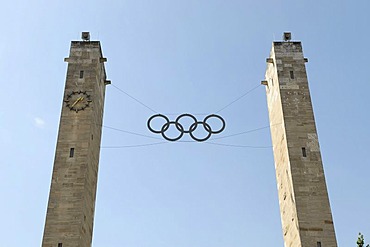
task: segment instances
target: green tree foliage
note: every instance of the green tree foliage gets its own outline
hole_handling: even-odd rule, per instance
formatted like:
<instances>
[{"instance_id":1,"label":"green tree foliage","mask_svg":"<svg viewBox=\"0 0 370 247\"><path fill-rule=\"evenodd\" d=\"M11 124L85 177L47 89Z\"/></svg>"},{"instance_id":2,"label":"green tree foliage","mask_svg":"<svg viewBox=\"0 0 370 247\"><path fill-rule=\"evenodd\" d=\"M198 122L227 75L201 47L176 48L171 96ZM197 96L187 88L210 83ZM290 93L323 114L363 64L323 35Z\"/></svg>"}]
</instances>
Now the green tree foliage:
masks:
<instances>
[{"instance_id":1,"label":"green tree foliage","mask_svg":"<svg viewBox=\"0 0 370 247\"><path fill-rule=\"evenodd\" d=\"M357 242L357 246L360 247L364 247L364 238L362 234L360 232L358 238ZM370 247L369 243L368 245L367 243L366 247Z\"/></svg>"}]
</instances>

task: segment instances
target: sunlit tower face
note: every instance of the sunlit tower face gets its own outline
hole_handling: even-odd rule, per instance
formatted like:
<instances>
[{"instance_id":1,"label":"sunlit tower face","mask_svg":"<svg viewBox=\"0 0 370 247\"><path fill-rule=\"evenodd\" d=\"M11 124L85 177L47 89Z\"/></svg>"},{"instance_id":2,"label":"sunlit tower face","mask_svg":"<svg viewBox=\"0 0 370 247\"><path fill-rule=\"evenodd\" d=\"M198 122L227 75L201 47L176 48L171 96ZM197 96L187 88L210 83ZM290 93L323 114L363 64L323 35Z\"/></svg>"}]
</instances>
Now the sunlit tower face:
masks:
<instances>
[{"instance_id":1,"label":"sunlit tower face","mask_svg":"<svg viewBox=\"0 0 370 247\"><path fill-rule=\"evenodd\" d=\"M290 33L284 33L284 42L273 42L270 56L267 60L265 79L262 84L266 86L266 90L274 155L280 210L285 246L306 247L336 247L337 245L326 185L323 167L309 90L305 64L307 60L303 55L301 42L292 42Z\"/></svg>"}]
</instances>

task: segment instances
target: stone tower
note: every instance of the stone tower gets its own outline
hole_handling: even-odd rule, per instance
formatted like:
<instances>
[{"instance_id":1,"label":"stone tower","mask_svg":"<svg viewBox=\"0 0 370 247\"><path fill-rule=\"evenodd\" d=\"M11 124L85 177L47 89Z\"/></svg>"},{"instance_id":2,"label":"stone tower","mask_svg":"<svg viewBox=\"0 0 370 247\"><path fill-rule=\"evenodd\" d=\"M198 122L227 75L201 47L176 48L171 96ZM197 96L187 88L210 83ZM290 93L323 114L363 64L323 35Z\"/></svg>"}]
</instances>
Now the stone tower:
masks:
<instances>
[{"instance_id":1,"label":"stone tower","mask_svg":"<svg viewBox=\"0 0 370 247\"><path fill-rule=\"evenodd\" d=\"M271 130L280 209L285 247L336 247L337 245L325 179L312 106L305 66L306 60L303 55L301 42L290 41L290 33L284 33L285 41L273 43L269 58L267 58L267 65L265 80L261 83L266 86L267 99Z\"/></svg>"},{"instance_id":2,"label":"stone tower","mask_svg":"<svg viewBox=\"0 0 370 247\"><path fill-rule=\"evenodd\" d=\"M69 57L65 59L68 64L63 103L62 109L50 191L45 225L42 243L42 247L91 247L92 238L99 158L101 138L103 110L105 93L105 86L111 82L106 80L106 75L104 63L107 59L103 57L100 41L90 41L89 33L85 32L81 34L83 41L72 41Z\"/></svg>"}]
</instances>

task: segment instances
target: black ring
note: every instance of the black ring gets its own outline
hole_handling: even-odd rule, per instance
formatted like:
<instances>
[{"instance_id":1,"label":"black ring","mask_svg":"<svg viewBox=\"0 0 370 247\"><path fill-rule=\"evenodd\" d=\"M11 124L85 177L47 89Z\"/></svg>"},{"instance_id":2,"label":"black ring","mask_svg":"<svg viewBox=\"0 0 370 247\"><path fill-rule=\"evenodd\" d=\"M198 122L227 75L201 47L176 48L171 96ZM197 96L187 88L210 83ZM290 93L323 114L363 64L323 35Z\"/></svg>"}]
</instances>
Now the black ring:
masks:
<instances>
[{"instance_id":1,"label":"black ring","mask_svg":"<svg viewBox=\"0 0 370 247\"><path fill-rule=\"evenodd\" d=\"M180 139L183 135L184 134L184 130L183 126L179 123L178 123L175 121L169 121L169 122L163 125L160 132L163 137L164 138L169 141L176 141ZM170 124L175 124L175 125L178 130L178 126L180 126L180 135L178 137L174 138L170 138L165 135L165 131L169 129Z\"/></svg>"},{"instance_id":2,"label":"black ring","mask_svg":"<svg viewBox=\"0 0 370 247\"><path fill-rule=\"evenodd\" d=\"M179 122L179 120L183 117L189 117L193 119L194 121L194 123L198 121L197 120L193 115L189 114L185 113L187 114L182 114L176 118L175 122L179 124L183 127ZM176 128L180 131L183 131L185 133L189 133L190 131L190 126L188 130L184 130L184 127L183 130L180 130L176 124ZM194 131L196 129L197 125L196 125L194 130L191 131Z\"/></svg>"},{"instance_id":3,"label":"black ring","mask_svg":"<svg viewBox=\"0 0 370 247\"><path fill-rule=\"evenodd\" d=\"M212 133L212 129L211 129L210 125L209 125L205 122L201 122L197 121L190 126L189 131L190 136L195 140L199 142L202 142L207 140L211 137ZM193 131L196 129L198 124L202 124L204 128L208 133L208 135L204 138L198 138L193 135Z\"/></svg>"},{"instance_id":4,"label":"black ring","mask_svg":"<svg viewBox=\"0 0 370 247\"><path fill-rule=\"evenodd\" d=\"M164 132L162 131L167 131L169 127L169 122L170 122L168 118L164 115L160 114L157 114L152 116L148 119L147 124L147 126L149 129L151 131L158 134ZM153 118L157 117L161 117L165 119L166 120L166 124L164 124L168 127L166 128L164 130L162 125L162 129L158 131L159 130L153 130L155 129L151 128L150 123L152 119L153 121Z\"/></svg>"},{"instance_id":5,"label":"black ring","mask_svg":"<svg viewBox=\"0 0 370 247\"><path fill-rule=\"evenodd\" d=\"M220 116L215 114L211 114L204 118L203 122L206 123L207 120L212 117L218 118L222 123L222 127L219 130L215 131L210 130L212 129L208 130L207 128L207 131L209 131L213 134L217 134L222 132L225 128L225 124L226 126L224 119ZM209 126L208 123L207 125ZM205 124L204 126L206 126Z\"/></svg>"}]
</instances>

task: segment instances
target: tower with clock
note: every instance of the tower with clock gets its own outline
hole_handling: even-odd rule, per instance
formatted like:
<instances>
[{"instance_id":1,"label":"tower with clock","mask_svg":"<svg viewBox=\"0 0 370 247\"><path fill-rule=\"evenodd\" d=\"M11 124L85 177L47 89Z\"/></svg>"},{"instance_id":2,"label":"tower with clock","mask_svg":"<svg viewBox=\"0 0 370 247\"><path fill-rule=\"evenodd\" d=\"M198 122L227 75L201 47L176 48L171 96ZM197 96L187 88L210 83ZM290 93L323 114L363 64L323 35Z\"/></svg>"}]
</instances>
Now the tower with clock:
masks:
<instances>
[{"instance_id":1,"label":"tower with clock","mask_svg":"<svg viewBox=\"0 0 370 247\"><path fill-rule=\"evenodd\" d=\"M44 247L66 247L91 246L92 238L97 181L102 125L105 91L106 85L111 83L106 78L106 73L104 63L107 59L103 57L100 41L90 41L89 32L82 32L82 41L71 41L70 56L64 60L68 63L63 104L61 114L52 178L42 245Z\"/></svg>"}]
</instances>

